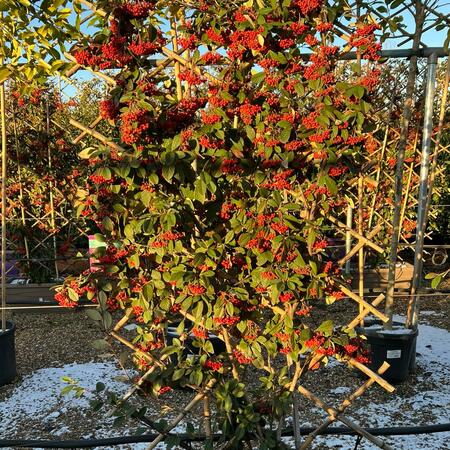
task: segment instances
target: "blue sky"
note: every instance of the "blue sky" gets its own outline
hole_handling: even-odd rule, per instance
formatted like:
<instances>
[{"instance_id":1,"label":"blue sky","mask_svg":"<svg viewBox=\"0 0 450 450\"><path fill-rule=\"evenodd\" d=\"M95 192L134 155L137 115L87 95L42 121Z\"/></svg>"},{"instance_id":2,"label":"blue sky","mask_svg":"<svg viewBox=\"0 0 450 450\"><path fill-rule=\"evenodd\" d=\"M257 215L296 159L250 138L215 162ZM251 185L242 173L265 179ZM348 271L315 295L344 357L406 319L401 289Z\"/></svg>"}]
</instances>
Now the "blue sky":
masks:
<instances>
[{"instance_id":1,"label":"blue sky","mask_svg":"<svg viewBox=\"0 0 450 450\"><path fill-rule=\"evenodd\" d=\"M422 38L422 42L428 47L441 47L443 46L447 36L447 28L439 31L433 29L425 32ZM383 49L389 50L399 48L411 48L413 41L403 42L406 38L402 36L403 37L391 37L383 43ZM404 26L408 32L412 33L415 27L414 18L410 12L406 10L402 14ZM447 4L447 0L438 0L437 5L440 13L448 17L450 14L450 4ZM90 79L92 76L88 71L80 71L76 74L78 79ZM85 22L82 26L82 30L87 34L91 33L95 30L90 29ZM70 87L66 89L66 93L71 96L75 94L75 90ZM396 31L395 35L399 35L400 33ZM425 29L429 23L429 22L425 24Z\"/></svg>"}]
</instances>

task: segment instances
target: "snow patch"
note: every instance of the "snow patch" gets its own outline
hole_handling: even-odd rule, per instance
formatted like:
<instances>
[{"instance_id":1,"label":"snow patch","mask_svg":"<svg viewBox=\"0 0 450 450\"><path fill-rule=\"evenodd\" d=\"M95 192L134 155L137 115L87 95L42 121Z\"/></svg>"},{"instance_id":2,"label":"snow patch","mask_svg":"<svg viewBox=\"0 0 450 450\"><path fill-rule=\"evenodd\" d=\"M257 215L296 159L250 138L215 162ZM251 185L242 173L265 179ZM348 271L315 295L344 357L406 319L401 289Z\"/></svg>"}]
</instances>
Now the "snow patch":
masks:
<instances>
[{"instance_id":1,"label":"snow patch","mask_svg":"<svg viewBox=\"0 0 450 450\"><path fill-rule=\"evenodd\" d=\"M89 402L93 395L90 390L94 389L97 382L101 381L108 389L122 395L129 389L129 385L122 376L123 372L112 362L93 362L84 364L71 364L58 368L41 369L26 377L16 386L7 399L0 403L0 438L7 439L13 437L17 423L38 423L43 425L39 428L50 430L55 438L61 438L72 431L70 424L63 421L64 414L77 410L88 414L90 410ZM377 427L390 426L409 426L450 422L450 332L428 325L420 325L417 343L417 363L420 370L415 390L412 395L402 397L395 393L389 396L386 401L358 407L358 402L348 413L349 417L365 426ZM382 439L398 450L408 450L449 449L450 433L436 433L429 435L396 436ZM357 438L346 436L326 436L316 439L313 449L321 445L331 449L349 449L354 447ZM79 386L87 389L85 397L77 398L72 394L63 397L60 392L66 385L60 377L69 377L79 382ZM99 428L83 438L101 438L127 433L127 430L116 430L109 419L101 424ZM141 443L113 447L117 449L145 450L149 443ZM346 396L353 388L340 386L331 390L332 395ZM364 439L358 448L362 450L373 450L377 448ZM180 424L174 431L185 432L184 425ZM161 443L157 448L161 450L167 448ZM291 438L284 441L293 445ZM327 370L334 370L334 363ZM134 434L134 430L128 429L129 434Z\"/></svg>"},{"instance_id":2,"label":"snow patch","mask_svg":"<svg viewBox=\"0 0 450 450\"><path fill-rule=\"evenodd\" d=\"M90 408L89 402L93 397L91 390L95 388L96 382L103 382L109 389L119 393L125 393L129 386L125 383L115 380L119 370L113 362L100 363L96 362L81 364L69 364L59 368L46 368L38 370L24 378L7 399L0 403L0 437L6 439L13 436L17 421L38 421L45 425L54 425L59 416L71 410L85 410ZM84 396L78 398L72 393L61 395L61 391L67 384L60 379L63 377L69 377L78 382L79 386L86 389ZM57 431L62 434L61 430Z\"/></svg>"}]
</instances>

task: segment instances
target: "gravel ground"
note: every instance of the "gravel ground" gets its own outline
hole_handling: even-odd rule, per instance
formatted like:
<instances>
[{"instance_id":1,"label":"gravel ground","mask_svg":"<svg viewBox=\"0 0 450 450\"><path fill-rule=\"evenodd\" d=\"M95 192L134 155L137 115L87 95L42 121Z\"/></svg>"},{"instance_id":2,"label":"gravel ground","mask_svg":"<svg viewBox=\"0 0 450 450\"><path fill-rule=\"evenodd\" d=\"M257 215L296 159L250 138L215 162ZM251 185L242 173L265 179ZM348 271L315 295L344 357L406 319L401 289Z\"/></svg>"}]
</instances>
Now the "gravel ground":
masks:
<instances>
[{"instance_id":1,"label":"gravel ground","mask_svg":"<svg viewBox=\"0 0 450 450\"><path fill-rule=\"evenodd\" d=\"M44 313L16 312L11 317L16 325L16 348L19 377L13 384L0 388L0 404L11 397L16 386L22 381L42 370L45 377L45 368L65 368L69 365L86 363L113 364L117 359L113 353L103 353L93 348L90 342L103 336L102 331L86 316L85 311L69 310ZM94 436L111 436L136 433L142 424L134 421L123 424L116 428L112 428L112 419L105 418L105 413L93 413L87 408L70 408L62 401L56 401L50 410L55 420L46 420L44 424L38 419L19 420L7 436L0 433L1 438L75 439ZM335 363L331 367L311 373L303 382L306 387L333 405L338 405L345 395L352 391L364 381L360 376L343 365ZM359 411L371 405L381 405L392 400L392 395L399 399L411 398L419 392L439 391L440 387L427 368L419 365L417 372L404 383L397 386L395 394L389 394L376 385L350 408L350 416L355 407ZM191 392L176 390L157 400L135 396L134 403L148 406L148 416L154 420L164 417L172 418L192 397ZM448 295L423 297L421 301L421 323L450 331L450 307ZM358 305L339 301L327 310L337 324L348 322L355 314ZM310 424L318 424L325 418L324 414L300 397L300 409L303 422ZM436 418L430 409L423 408L417 415L417 423L434 423ZM414 408L414 404L405 404L400 411L392 411L390 419L393 423L404 418L408 408ZM125 379L134 376L132 372L121 372L118 367L115 380L124 384ZM399 298L396 304L396 313L404 314L407 299ZM201 411L198 407L189 418L195 423L200 424ZM366 417L354 416L363 425L369 422ZM320 444L315 449L343 448ZM146 447L120 446L120 448L137 450ZM124 349L117 345L117 354ZM101 380L92 380L92 387ZM326 311L319 311L319 316Z\"/></svg>"}]
</instances>

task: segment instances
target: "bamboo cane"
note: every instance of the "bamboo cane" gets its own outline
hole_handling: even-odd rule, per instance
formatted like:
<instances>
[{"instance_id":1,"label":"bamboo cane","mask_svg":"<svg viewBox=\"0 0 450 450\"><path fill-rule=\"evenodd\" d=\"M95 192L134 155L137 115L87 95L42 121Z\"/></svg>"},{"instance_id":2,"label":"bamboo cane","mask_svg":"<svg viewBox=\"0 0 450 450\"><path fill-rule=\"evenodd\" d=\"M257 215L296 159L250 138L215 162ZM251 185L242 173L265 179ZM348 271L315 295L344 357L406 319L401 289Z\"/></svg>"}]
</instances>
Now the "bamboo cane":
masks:
<instances>
[{"instance_id":1,"label":"bamboo cane","mask_svg":"<svg viewBox=\"0 0 450 450\"><path fill-rule=\"evenodd\" d=\"M349 289L344 285L340 283L338 283L338 285L342 292L349 297L360 304L364 306L364 309L366 309L379 318L384 322L386 322L390 319L388 317L376 309L375 307L368 303L362 298L357 295Z\"/></svg>"},{"instance_id":2,"label":"bamboo cane","mask_svg":"<svg viewBox=\"0 0 450 450\"><path fill-rule=\"evenodd\" d=\"M25 210L23 202L23 187L22 180L21 167L19 155L19 146L17 126L16 120L15 111L13 111L13 127L15 143L15 147L17 163L17 167L19 186L19 197L21 205L20 207L21 211L21 221L24 229L26 225L25 214ZM30 255L29 248L28 239L26 235L24 235L24 241L25 253L27 258L27 262L28 270L30 270L30 261L29 263Z\"/></svg>"},{"instance_id":3,"label":"bamboo cane","mask_svg":"<svg viewBox=\"0 0 450 450\"><path fill-rule=\"evenodd\" d=\"M55 210L53 190L53 181L50 179L48 186L49 188L50 212L50 223L52 228L53 240L52 238L53 243L54 265L55 273L57 280L59 277L59 270L57 262L57 248L55 232L56 227L55 216ZM47 148L48 168L50 173L52 173L52 158L51 147L49 139L50 133L50 121L49 104L49 100L47 96L45 105L46 123L47 144Z\"/></svg>"},{"instance_id":4,"label":"bamboo cane","mask_svg":"<svg viewBox=\"0 0 450 450\"><path fill-rule=\"evenodd\" d=\"M351 266L351 256L347 256L351 253L351 249L352 241L350 231L346 231L345 236L345 247L346 255L344 260L344 258L339 261L338 264L343 264L343 259L345 264L345 273L350 276ZM353 209L349 202L347 207L346 218L346 225L348 228L352 228L353 218ZM360 244L363 245L365 244Z\"/></svg>"},{"instance_id":5,"label":"bamboo cane","mask_svg":"<svg viewBox=\"0 0 450 450\"><path fill-rule=\"evenodd\" d=\"M365 247L361 246L358 252L358 288L359 296L363 299L364 291L364 248ZM363 179L361 174L358 179L358 231L361 236L363 232ZM363 305L359 302L359 314L361 314L364 309Z\"/></svg>"},{"instance_id":6,"label":"bamboo cane","mask_svg":"<svg viewBox=\"0 0 450 450\"><path fill-rule=\"evenodd\" d=\"M363 364L357 361L353 358L350 358L348 362L353 366L358 369L366 375L371 378L378 384L387 391L391 393L395 391L395 390L394 386L393 386L381 377L366 366Z\"/></svg>"},{"instance_id":7,"label":"bamboo cane","mask_svg":"<svg viewBox=\"0 0 450 450\"><path fill-rule=\"evenodd\" d=\"M337 410L338 414L342 414L356 399L360 397L373 385L375 381L373 379L369 379L349 396L343 401ZM327 418L323 423L307 436L306 440L300 448L300 450L305 450L310 447L313 441L317 436L328 428L336 419L331 418ZM384 362L377 372L381 375L391 366L386 362Z\"/></svg>"},{"instance_id":8,"label":"bamboo cane","mask_svg":"<svg viewBox=\"0 0 450 450\"><path fill-rule=\"evenodd\" d=\"M363 242L368 246L369 246L379 253L381 254L385 251L378 245L374 243L362 235L358 233L352 229L348 227L343 223L337 219L330 215L327 215L328 220L329 220L336 225L337 225L344 230L349 232L352 236L359 240Z\"/></svg>"},{"instance_id":9,"label":"bamboo cane","mask_svg":"<svg viewBox=\"0 0 450 450\"><path fill-rule=\"evenodd\" d=\"M198 393L189 403L183 410L168 426L165 431L159 434L152 442L147 448L146 450L152 450L162 441L163 441L168 432L169 432L179 424L184 418L209 392L216 382L216 380L212 378L207 384L203 391Z\"/></svg>"},{"instance_id":10,"label":"bamboo cane","mask_svg":"<svg viewBox=\"0 0 450 450\"><path fill-rule=\"evenodd\" d=\"M131 349L137 354L143 357L147 360L158 366L160 368L165 368L165 365L159 360L155 358L148 353L141 350L126 339L121 336L115 332L111 330L110 335L123 344L127 347Z\"/></svg>"},{"instance_id":11,"label":"bamboo cane","mask_svg":"<svg viewBox=\"0 0 450 450\"><path fill-rule=\"evenodd\" d=\"M378 438L369 433L361 427L353 422L349 419L339 414L337 410L329 406L318 397L302 386L299 386L298 391L303 395L309 400L313 402L317 406L327 412L332 420L338 420L347 426L379 447L379 448L387 450L395 450L387 444L386 444Z\"/></svg>"},{"instance_id":12,"label":"bamboo cane","mask_svg":"<svg viewBox=\"0 0 450 450\"><path fill-rule=\"evenodd\" d=\"M180 102L183 98L183 93L182 84L180 78L180 62L176 61L174 65L174 70L176 86L177 98ZM175 21L171 18L170 25L170 32L172 36L172 44L174 52L178 53L179 49L178 46L177 25Z\"/></svg>"},{"instance_id":13,"label":"bamboo cane","mask_svg":"<svg viewBox=\"0 0 450 450\"><path fill-rule=\"evenodd\" d=\"M78 144L88 133L85 131L84 131L81 133L75 138L72 141L73 144ZM102 121L102 117L100 114L94 121L89 124L89 129L93 129Z\"/></svg>"},{"instance_id":14,"label":"bamboo cane","mask_svg":"<svg viewBox=\"0 0 450 450\"><path fill-rule=\"evenodd\" d=\"M162 47L162 50L164 54L165 54L177 62L186 67L189 67L189 61L188 61L177 53L165 47ZM217 84L221 84L221 80L215 77L207 72L203 72L200 68L196 67L194 67L194 71L198 74L205 77L206 79L212 83Z\"/></svg>"},{"instance_id":15,"label":"bamboo cane","mask_svg":"<svg viewBox=\"0 0 450 450\"><path fill-rule=\"evenodd\" d=\"M349 260L357 253L358 253L359 249L365 245L365 243L361 241L359 241L345 256L338 261L338 265L343 265ZM372 239L375 236L382 230L383 226L383 224L379 223L367 236L368 239Z\"/></svg>"},{"instance_id":16,"label":"bamboo cane","mask_svg":"<svg viewBox=\"0 0 450 450\"><path fill-rule=\"evenodd\" d=\"M359 324L363 323L364 318L371 312L367 309L363 308L361 312L345 327L345 330L349 330L353 329ZM385 296L384 294L381 294L373 300L371 304L375 307L377 306L384 300Z\"/></svg>"},{"instance_id":17,"label":"bamboo cane","mask_svg":"<svg viewBox=\"0 0 450 450\"><path fill-rule=\"evenodd\" d=\"M403 204L400 217L400 222L399 233L401 234L402 225L404 220L408 203L410 190L411 190L411 184L412 176L414 168L414 160L410 165L406 187ZM413 154L415 154L419 136L417 129L416 133L413 146ZM399 238L400 240L400 236L399 234Z\"/></svg>"},{"instance_id":18,"label":"bamboo cane","mask_svg":"<svg viewBox=\"0 0 450 450\"><path fill-rule=\"evenodd\" d=\"M88 66L87 66L83 68L102 79L111 85L114 86L116 85L116 81L112 78L105 74L94 70ZM76 59L69 53L65 52L64 55L68 60L72 62L76 62Z\"/></svg>"},{"instance_id":19,"label":"bamboo cane","mask_svg":"<svg viewBox=\"0 0 450 450\"><path fill-rule=\"evenodd\" d=\"M375 206L379 183L381 175L381 168L383 159L387 144L389 127L387 126L386 128L384 137L381 151L381 155L378 163L376 175L376 181L377 189L374 193L370 209L370 214L368 222L368 228L370 229L372 225L373 218Z\"/></svg>"},{"instance_id":20,"label":"bamboo cane","mask_svg":"<svg viewBox=\"0 0 450 450\"><path fill-rule=\"evenodd\" d=\"M2 214L1 223L2 228L1 241L1 303L2 307L1 318L1 328L2 332L5 332L7 328L6 317L6 246L7 243L6 238L6 200L7 202L6 189L7 163L7 137L6 122L5 91L5 87L4 83L0 83L0 108L1 122L2 154L1 161L2 165L1 176L1 191L2 205L1 210ZM3 57L0 60L0 65L3 65ZM0 17L4 17L2 13Z\"/></svg>"},{"instance_id":21,"label":"bamboo cane","mask_svg":"<svg viewBox=\"0 0 450 450\"><path fill-rule=\"evenodd\" d=\"M84 125L72 118L70 118L69 123L79 129L94 137L104 144L112 148L117 151L122 152L126 152L126 150L122 147L109 139L102 134L95 130L93 130Z\"/></svg>"}]
</instances>

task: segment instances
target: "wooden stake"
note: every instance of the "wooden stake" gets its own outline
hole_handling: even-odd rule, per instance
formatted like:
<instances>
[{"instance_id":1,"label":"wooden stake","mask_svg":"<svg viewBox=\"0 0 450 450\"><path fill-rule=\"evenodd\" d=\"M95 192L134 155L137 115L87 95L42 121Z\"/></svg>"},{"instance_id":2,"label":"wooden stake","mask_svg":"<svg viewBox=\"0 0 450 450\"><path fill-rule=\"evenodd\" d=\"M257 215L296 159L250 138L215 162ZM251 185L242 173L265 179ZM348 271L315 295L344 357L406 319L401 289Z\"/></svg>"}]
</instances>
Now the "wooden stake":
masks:
<instances>
[{"instance_id":1,"label":"wooden stake","mask_svg":"<svg viewBox=\"0 0 450 450\"><path fill-rule=\"evenodd\" d=\"M342 402L340 406L337 410L338 414L342 414L356 399L363 395L370 386L374 383L374 379L369 379ZM323 422L319 427L308 435L304 443L300 448L300 450L305 450L310 447L313 441L317 436L328 428L336 419L330 417ZM377 372L381 375L391 366L386 362L384 362Z\"/></svg>"},{"instance_id":2,"label":"wooden stake","mask_svg":"<svg viewBox=\"0 0 450 450\"><path fill-rule=\"evenodd\" d=\"M164 432L159 434L152 442L147 448L146 450L152 450L162 441L163 441L167 434L181 422L184 418L197 404L200 401L207 395L216 382L216 380L212 378L207 384L203 391L198 393L191 401L175 419L169 424Z\"/></svg>"},{"instance_id":3,"label":"wooden stake","mask_svg":"<svg viewBox=\"0 0 450 450\"><path fill-rule=\"evenodd\" d=\"M343 223L334 217L330 215L327 214L326 216L333 224L337 225L342 229L349 232L352 236L359 240L364 242L364 244L372 248L376 251L381 254L385 251L378 245L374 243L368 239L347 226Z\"/></svg>"},{"instance_id":4,"label":"wooden stake","mask_svg":"<svg viewBox=\"0 0 450 450\"><path fill-rule=\"evenodd\" d=\"M1 196L2 200L1 213L2 211L1 224L2 229L1 232L1 303L2 307L1 316L1 331L5 332L7 328L6 319L6 248L7 244L6 235L6 203L7 199L6 192L7 162L7 135L6 126L5 87L4 82L0 84L0 99L1 139L2 140L1 147L2 151L1 162L2 166L1 171ZM3 63L3 57L0 61L1 66ZM3 17L3 12L0 17Z\"/></svg>"},{"instance_id":5,"label":"wooden stake","mask_svg":"<svg viewBox=\"0 0 450 450\"><path fill-rule=\"evenodd\" d=\"M358 231L361 236L363 232L363 179L361 174L358 179ZM365 247L361 246L358 252L358 274L359 282L358 284L359 288L359 296L362 298L364 294L364 248ZM361 314L364 309L363 305L359 302L359 314ZM360 64L360 55L358 55L358 60Z\"/></svg>"},{"instance_id":6,"label":"wooden stake","mask_svg":"<svg viewBox=\"0 0 450 450\"><path fill-rule=\"evenodd\" d=\"M81 132L76 138L72 140L72 143L76 145L77 144L88 134L86 131ZM101 115L99 115L94 121L89 124L89 129L93 129L103 120Z\"/></svg>"},{"instance_id":7,"label":"wooden stake","mask_svg":"<svg viewBox=\"0 0 450 450\"><path fill-rule=\"evenodd\" d=\"M338 265L343 265L355 255L365 244L363 241L359 241L345 256L338 261ZM367 236L368 239L371 239L379 233L383 228L383 224L379 223Z\"/></svg>"},{"instance_id":8,"label":"wooden stake","mask_svg":"<svg viewBox=\"0 0 450 450\"><path fill-rule=\"evenodd\" d=\"M361 371L366 375L371 378L378 384L382 387L387 391L391 393L395 391L395 390L394 386L393 386L381 377L366 366L360 363L354 359L350 357L349 362L350 364Z\"/></svg>"},{"instance_id":9,"label":"wooden stake","mask_svg":"<svg viewBox=\"0 0 450 450\"><path fill-rule=\"evenodd\" d=\"M303 386L299 386L298 391L303 395L315 404L320 408L324 410L329 414L331 419L338 420L344 424L382 449L389 450L394 450L393 448L368 432L358 425L354 423L349 419L339 414L337 410L331 407L326 404L318 397L313 394L305 388Z\"/></svg>"},{"instance_id":10,"label":"wooden stake","mask_svg":"<svg viewBox=\"0 0 450 450\"><path fill-rule=\"evenodd\" d=\"M367 309L363 308L361 312L359 313L357 317L350 322L345 329L348 330L354 329L356 326L362 323L363 323L364 318L371 312ZM375 307L377 306L384 300L385 296L384 294L380 294L377 298L375 298L371 304Z\"/></svg>"},{"instance_id":11,"label":"wooden stake","mask_svg":"<svg viewBox=\"0 0 450 450\"><path fill-rule=\"evenodd\" d=\"M345 286L345 285L338 283L338 285L342 292L355 301L364 306L364 309L366 309L379 318L384 322L386 322L389 320L387 316L377 310L375 307L368 303L362 298L357 295Z\"/></svg>"}]
</instances>

